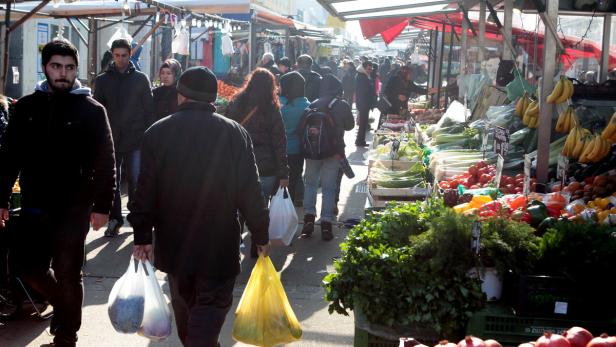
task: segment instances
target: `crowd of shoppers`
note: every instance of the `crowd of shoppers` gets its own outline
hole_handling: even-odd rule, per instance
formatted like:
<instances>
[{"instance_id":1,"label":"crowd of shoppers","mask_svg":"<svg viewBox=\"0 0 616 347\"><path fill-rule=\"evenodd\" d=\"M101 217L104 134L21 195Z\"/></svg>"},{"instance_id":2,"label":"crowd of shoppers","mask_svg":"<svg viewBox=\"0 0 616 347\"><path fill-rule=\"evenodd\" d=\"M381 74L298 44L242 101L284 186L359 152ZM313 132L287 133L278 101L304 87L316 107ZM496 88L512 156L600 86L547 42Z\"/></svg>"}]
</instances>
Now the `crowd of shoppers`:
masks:
<instances>
[{"instance_id":1,"label":"crowd of shoppers","mask_svg":"<svg viewBox=\"0 0 616 347\"><path fill-rule=\"evenodd\" d=\"M50 42L42 49L42 68L47 79L37 84L34 93L21 98L9 109L6 97L0 100L0 229L9 219L9 200L13 184L19 176L22 191L22 209L14 255L21 277L53 305L54 315L50 327L55 346L75 346L80 325L83 290L81 280L85 238L91 224L94 230L107 226L104 236L115 237L124 223L121 198L122 184L127 182L129 221L134 231L133 257L154 261L156 268L169 274L171 297L179 338L185 346L216 346L221 327L232 303L234 282L239 272L239 246L244 222L251 234L251 256L268 255L268 201L279 187L287 188L295 205L305 207L301 238L312 237L319 216L321 240L333 240L342 176L341 161L345 160L345 133L358 124L355 146L365 147L370 113L375 108L380 90L392 103L391 112L400 112L411 94L427 92L413 83L412 69L385 58L380 64L367 58L323 59L317 65L310 55L299 55L294 66L287 56L276 61L271 53L265 53L223 115L216 114L217 77L206 67L194 67L183 71L180 63L172 58L164 61L159 70L160 85L152 89L148 77L131 62L131 43L122 39L112 41L109 64L93 83L93 93L77 81L78 53L72 44L61 39ZM317 113L332 121L333 131L326 136L333 149L320 158L307 157L307 119ZM321 210L317 213L316 204L319 187L322 192ZM353 104L358 112L354 121Z\"/></svg>"}]
</instances>

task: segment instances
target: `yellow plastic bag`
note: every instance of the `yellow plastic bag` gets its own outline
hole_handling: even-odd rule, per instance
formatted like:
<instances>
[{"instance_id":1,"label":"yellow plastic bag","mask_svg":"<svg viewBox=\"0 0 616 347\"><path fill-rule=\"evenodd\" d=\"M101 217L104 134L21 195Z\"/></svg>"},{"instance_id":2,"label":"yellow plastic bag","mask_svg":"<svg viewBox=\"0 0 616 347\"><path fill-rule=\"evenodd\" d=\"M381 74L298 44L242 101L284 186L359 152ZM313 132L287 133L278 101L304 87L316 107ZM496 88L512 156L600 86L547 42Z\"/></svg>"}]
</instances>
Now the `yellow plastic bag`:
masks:
<instances>
[{"instance_id":1,"label":"yellow plastic bag","mask_svg":"<svg viewBox=\"0 0 616 347\"><path fill-rule=\"evenodd\" d=\"M269 257L259 256L237 308L232 335L235 340L248 344L267 347L289 343L300 339L302 335L301 327L289 303L278 274L275 269Z\"/></svg>"}]
</instances>

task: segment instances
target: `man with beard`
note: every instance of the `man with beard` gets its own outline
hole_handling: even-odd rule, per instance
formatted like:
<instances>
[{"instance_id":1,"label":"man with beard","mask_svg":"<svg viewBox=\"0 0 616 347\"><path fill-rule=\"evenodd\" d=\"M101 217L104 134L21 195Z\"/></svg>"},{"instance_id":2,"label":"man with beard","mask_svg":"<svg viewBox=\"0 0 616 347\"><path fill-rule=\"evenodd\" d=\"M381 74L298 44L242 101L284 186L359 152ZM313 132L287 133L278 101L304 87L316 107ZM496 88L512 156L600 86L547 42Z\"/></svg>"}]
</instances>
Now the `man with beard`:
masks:
<instances>
[{"instance_id":1,"label":"man with beard","mask_svg":"<svg viewBox=\"0 0 616 347\"><path fill-rule=\"evenodd\" d=\"M118 190L115 195L109 223L104 235L108 237L116 236L124 222L122 213L121 192L120 185L124 176L128 184L128 202L129 208L133 200L139 174L141 142L146 129L154 122L154 113L153 98L150 83L147 76L135 68L134 64L130 61L131 53L131 47L128 41L123 38L112 42L111 50L113 61L107 70L95 79L94 88L94 98L103 105L107 110L114 140ZM127 172L121 171L123 164Z\"/></svg>"},{"instance_id":2,"label":"man with beard","mask_svg":"<svg viewBox=\"0 0 616 347\"><path fill-rule=\"evenodd\" d=\"M14 107L0 152L0 228L9 218L8 204L13 184L19 175L22 198L22 208L19 220L15 220L15 242L10 259L20 277L46 297L55 310L49 331L55 335L53 346L75 346L81 322L81 307L83 299L81 268L83 263L85 238L91 224L96 231L107 223L115 187L115 173L114 150L110 127L104 107L91 97L89 88L83 88L77 80L78 52L72 44L63 40L55 40L43 46L42 55L42 67L47 80L38 83L35 92L20 99Z\"/></svg>"}]
</instances>

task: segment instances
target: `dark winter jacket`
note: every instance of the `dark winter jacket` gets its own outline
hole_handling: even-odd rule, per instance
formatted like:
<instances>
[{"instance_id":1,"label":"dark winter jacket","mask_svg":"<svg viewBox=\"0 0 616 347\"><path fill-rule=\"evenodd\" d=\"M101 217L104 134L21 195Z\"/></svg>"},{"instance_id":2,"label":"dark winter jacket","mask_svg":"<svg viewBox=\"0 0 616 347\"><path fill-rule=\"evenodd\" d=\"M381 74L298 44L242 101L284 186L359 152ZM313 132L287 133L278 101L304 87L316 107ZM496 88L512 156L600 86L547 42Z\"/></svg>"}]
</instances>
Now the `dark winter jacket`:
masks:
<instances>
[{"instance_id":1,"label":"dark winter jacket","mask_svg":"<svg viewBox=\"0 0 616 347\"><path fill-rule=\"evenodd\" d=\"M336 142L338 145L337 154L344 155L345 151L344 135L345 131L352 130L355 124L352 112L351 107L345 100L341 99L342 93L342 84L336 77L330 74L325 76L321 82L320 97L312 103L311 102L310 108L315 108L326 113L331 105L331 110L330 112L336 124L336 134L337 138ZM304 129L298 129L298 132L302 133Z\"/></svg>"},{"instance_id":2,"label":"dark winter jacket","mask_svg":"<svg viewBox=\"0 0 616 347\"><path fill-rule=\"evenodd\" d=\"M296 70L304 77L305 81L305 95L307 99L311 102L315 100L319 97L320 84L322 79L321 75L311 70L303 69Z\"/></svg>"},{"instance_id":3,"label":"dark winter jacket","mask_svg":"<svg viewBox=\"0 0 616 347\"><path fill-rule=\"evenodd\" d=\"M375 106L376 102L376 98L375 81L370 77L368 75L364 69L360 67L357 72L356 79L355 97L357 108L363 110L367 109L371 109Z\"/></svg>"},{"instance_id":4,"label":"dark winter jacket","mask_svg":"<svg viewBox=\"0 0 616 347\"><path fill-rule=\"evenodd\" d=\"M281 73L274 61L269 61L269 62L263 65L262 68L264 68L271 72L274 76L278 77L282 74Z\"/></svg>"},{"instance_id":5,"label":"dark winter jacket","mask_svg":"<svg viewBox=\"0 0 616 347\"><path fill-rule=\"evenodd\" d=\"M197 275L214 278L234 277L240 272L239 251L241 231L237 215L238 210L245 218L255 243L262 245L267 244L269 217L262 195L250 137L240 125L214 112L215 108L210 104L190 102L179 106L178 112L155 123L145 134L142 147L141 172L135 199L128 218L134 230L134 241L136 245L151 244L154 238L155 266L162 271L178 275Z\"/></svg>"},{"instance_id":6,"label":"dark winter jacket","mask_svg":"<svg viewBox=\"0 0 616 347\"><path fill-rule=\"evenodd\" d=\"M355 68L349 68L345 73L343 76L342 81L342 87L345 93L351 95L355 92L355 81L357 73L357 72Z\"/></svg>"},{"instance_id":7,"label":"dark winter jacket","mask_svg":"<svg viewBox=\"0 0 616 347\"><path fill-rule=\"evenodd\" d=\"M139 149L144 132L154 121L154 114L152 93L150 84L146 75L136 70L133 64L129 62L129 68L123 73L118 72L113 62L107 71L96 77L94 84L94 98L106 107L113 135L116 152L126 152Z\"/></svg>"},{"instance_id":8,"label":"dark winter jacket","mask_svg":"<svg viewBox=\"0 0 616 347\"><path fill-rule=\"evenodd\" d=\"M22 97L14 107L0 152L0 208L6 208L11 194L11 189L19 174L23 207L46 209L54 209L78 205L92 206L94 212L109 214L115 190L115 169L114 150L110 128L104 107L90 97L90 88L82 88L77 81L71 93L50 93L47 86L47 81L38 83L35 93Z\"/></svg>"},{"instance_id":9,"label":"dark winter jacket","mask_svg":"<svg viewBox=\"0 0 616 347\"><path fill-rule=\"evenodd\" d=\"M398 74L392 77L388 82L385 89L384 93L392 105L389 112L394 114L398 114L402 110L408 108L408 99L411 95L411 93L416 93L426 95L427 90L416 85L411 81L406 81L403 77ZM403 101L399 101L399 95L404 95L407 100Z\"/></svg>"},{"instance_id":10,"label":"dark winter jacket","mask_svg":"<svg viewBox=\"0 0 616 347\"><path fill-rule=\"evenodd\" d=\"M177 94L176 86L162 86L162 85L152 90L153 98L155 118L156 121L161 119L176 112L178 107Z\"/></svg>"},{"instance_id":11,"label":"dark winter jacket","mask_svg":"<svg viewBox=\"0 0 616 347\"><path fill-rule=\"evenodd\" d=\"M281 179L287 179L289 174L289 170L287 158L286 140L285 130L281 113L279 108L272 105L266 110L261 110L257 109L253 115L243 126L249 133L254 147L254 151L257 165L259 169L259 175L263 177L272 176L276 176ZM252 108L241 105L236 101L232 101L228 107L225 116L241 124Z\"/></svg>"}]
</instances>

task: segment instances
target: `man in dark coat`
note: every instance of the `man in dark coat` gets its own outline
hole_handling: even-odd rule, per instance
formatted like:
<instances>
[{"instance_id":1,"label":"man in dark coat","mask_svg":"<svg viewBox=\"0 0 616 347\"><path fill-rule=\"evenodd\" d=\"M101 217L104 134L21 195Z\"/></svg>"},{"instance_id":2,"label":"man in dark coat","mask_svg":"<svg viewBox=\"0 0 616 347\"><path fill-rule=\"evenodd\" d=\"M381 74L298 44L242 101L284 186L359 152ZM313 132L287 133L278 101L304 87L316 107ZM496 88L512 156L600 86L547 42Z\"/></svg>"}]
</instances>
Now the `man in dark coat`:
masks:
<instances>
[{"instance_id":1,"label":"man in dark coat","mask_svg":"<svg viewBox=\"0 0 616 347\"><path fill-rule=\"evenodd\" d=\"M45 45L42 51L42 67L47 79L37 84L35 93L22 97L15 105L0 152L0 229L9 217L8 204L13 185L19 175L22 198L21 214L14 224L16 228L14 247L11 251L11 263L17 265L16 273L32 287L45 296L54 308L50 331L54 336L54 345L60 347L75 346L80 325L83 290L81 279L85 239L91 223L95 231L106 224L111 207L115 185L114 151L110 127L104 108L90 96L90 88L83 88L77 80L78 52L72 44L63 40L55 40Z\"/></svg>"},{"instance_id":2,"label":"man in dark coat","mask_svg":"<svg viewBox=\"0 0 616 347\"><path fill-rule=\"evenodd\" d=\"M355 143L356 146L361 147L366 147L365 137L368 125L369 113L376 103L376 96L375 81L372 77L373 65L370 61L365 61L357 71L356 80L356 86L355 90L356 94L356 104L358 112L358 120L359 126Z\"/></svg>"},{"instance_id":3,"label":"man in dark coat","mask_svg":"<svg viewBox=\"0 0 616 347\"><path fill-rule=\"evenodd\" d=\"M281 71L279 70L277 65L275 64L274 55L271 53L264 53L261 60L260 66L266 69L271 72L274 76L278 77L281 75Z\"/></svg>"},{"instance_id":4,"label":"man in dark coat","mask_svg":"<svg viewBox=\"0 0 616 347\"><path fill-rule=\"evenodd\" d=\"M408 100L412 94L425 95L428 93L432 94L436 90L423 88L415 84L412 80L413 76L411 66L403 66L396 75L391 77L385 88L384 94L385 94L392 105L388 113L393 114L400 114L401 111L408 109Z\"/></svg>"},{"instance_id":5,"label":"man in dark coat","mask_svg":"<svg viewBox=\"0 0 616 347\"><path fill-rule=\"evenodd\" d=\"M305 95L307 99L311 102L315 101L319 97L320 83L322 78L320 74L312 70L313 63L313 59L308 55L304 54L305 55L300 55L297 59L297 70L304 78L306 82L305 87Z\"/></svg>"},{"instance_id":6,"label":"man in dark coat","mask_svg":"<svg viewBox=\"0 0 616 347\"><path fill-rule=\"evenodd\" d=\"M241 233L238 220L238 210L245 219L260 255L267 255L269 247L268 229L269 219L267 208L262 195L250 137L246 130L237 123L215 113L214 101L217 95L217 82L213 73L205 67L193 67L184 72L178 82L179 112L157 122L147 131L143 140L141 170L136 198L128 218L134 229L134 256L139 259L154 259L156 268L168 273L173 307L179 337L185 346L217 347L220 330L233 301L233 289L236 276L240 273L239 252Z\"/></svg>"},{"instance_id":7,"label":"man in dark coat","mask_svg":"<svg viewBox=\"0 0 616 347\"><path fill-rule=\"evenodd\" d=\"M130 59L131 47L127 40L121 39L113 41L111 49L113 60L108 69L96 78L94 84L94 98L106 108L111 126L116 153L117 186L121 187L122 177L126 176L128 185L128 205L132 203L139 173L140 147L144 132L154 121L153 98L150 83L147 76L141 72L136 70ZM108 227L104 234L108 237L115 237L123 223L120 189L117 189ZM127 173L120 171L124 163Z\"/></svg>"},{"instance_id":8,"label":"man in dark coat","mask_svg":"<svg viewBox=\"0 0 616 347\"><path fill-rule=\"evenodd\" d=\"M342 78L343 97L347 102L352 107L355 93L355 81L357 73L356 67L353 62L346 62L344 68L345 72Z\"/></svg>"}]
</instances>

